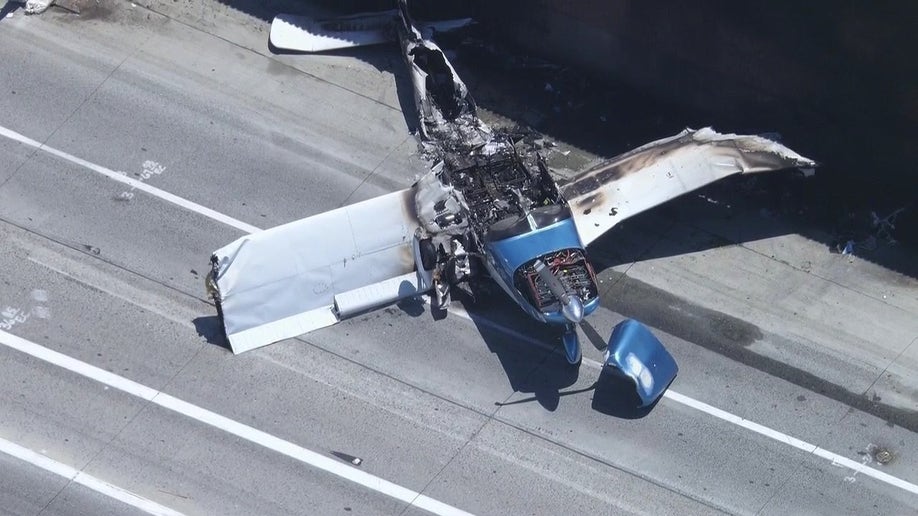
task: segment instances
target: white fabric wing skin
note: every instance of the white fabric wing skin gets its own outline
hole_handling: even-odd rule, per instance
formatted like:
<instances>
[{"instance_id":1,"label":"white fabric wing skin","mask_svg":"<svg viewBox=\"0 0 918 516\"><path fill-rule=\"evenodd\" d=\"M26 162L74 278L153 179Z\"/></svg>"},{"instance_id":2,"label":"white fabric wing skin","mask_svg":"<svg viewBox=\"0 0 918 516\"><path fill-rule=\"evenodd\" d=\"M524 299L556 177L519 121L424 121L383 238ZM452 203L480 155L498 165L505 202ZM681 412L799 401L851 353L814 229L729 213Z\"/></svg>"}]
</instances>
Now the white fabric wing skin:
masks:
<instances>
[{"instance_id":1,"label":"white fabric wing skin","mask_svg":"<svg viewBox=\"0 0 918 516\"><path fill-rule=\"evenodd\" d=\"M815 162L774 141L758 136L720 134L709 127L697 130L687 129L677 135L647 144L578 174L573 180L558 183L560 190L569 203L582 243L587 245L621 221L684 194L730 175L756 173L791 168L811 169L816 166Z\"/></svg>"},{"instance_id":2,"label":"white fabric wing skin","mask_svg":"<svg viewBox=\"0 0 918 516\"><path fill-rule=\"evenodd\" d=\"M414 234L418 224L414 209L414 189L400 191L323 213L243 237L215 252L214 281L216 285L224 326L233 351L239 353L337 323L340 315L336 307L336 295L348 294L341 299L351 305L358 299L369 307L417 294L425 282L415 278Z\"/></svg>"},{"instance_id":3,"label":"white fabric wing skin","mask_svg":"<svg viewBox=\"0 0 918 516\"><path fill-rule=\"evenodd\" d=\"M334 19L320 20L307 17L287 14L278 14L272 21L269 38L272 45L279 49L306 52L318 52L386 43L396 39L393 23L398 15L396 10L382 12L358 14Z\"/></svg>"}]
</instances>

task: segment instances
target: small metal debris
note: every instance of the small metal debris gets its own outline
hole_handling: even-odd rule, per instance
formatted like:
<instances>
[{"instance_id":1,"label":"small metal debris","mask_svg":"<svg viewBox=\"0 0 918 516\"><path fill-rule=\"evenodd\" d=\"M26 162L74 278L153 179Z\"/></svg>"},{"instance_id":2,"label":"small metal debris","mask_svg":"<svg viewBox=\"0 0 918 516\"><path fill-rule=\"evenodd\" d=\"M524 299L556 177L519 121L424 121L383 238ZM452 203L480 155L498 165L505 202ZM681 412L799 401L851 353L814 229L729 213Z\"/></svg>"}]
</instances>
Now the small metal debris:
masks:
<instances>
[{"instance_id":1,"label":"small metal debris","mask_svg":"<svg viewBox=\"0 0 918 516\"><path fill-rule=\"evenodd\" d=\"M842 255L849 255L853 254L854 250L855 242L852 240L848 240L841 252Z\"/></svg>"},{"instance_id":2,"label":"small metal debris","mask_svg":"<svg viewBox=\"0 0 918 516\"><path fill-rule=\"evenodd\" d=\"M878 464L886 464L890 462L893 458L893 454L889 450L885 448L879 448L875 451L874 458Z\"/></svg>"},{"instance_id":3,"label":"small metal debris","mask_svg":"<svg viewBox=\"0 0 918 516\"><path fill-rule=\"evenodd\" d=\"M340 452L332 451L331 454L343 461L348 462L355 466L360 466L363 461L361 458Z\"/></svg>"},{"instance_id":4,"label":"small metal debris","mask_svg":"<svg viewBox=\"0 0 918 516\"><path fill-rule=\"evenodd\" d=\"M40 14L47 10L51 6L53 2L52 0L27 0L25 3L25 14Z\"/></svg>"}]
</instances>

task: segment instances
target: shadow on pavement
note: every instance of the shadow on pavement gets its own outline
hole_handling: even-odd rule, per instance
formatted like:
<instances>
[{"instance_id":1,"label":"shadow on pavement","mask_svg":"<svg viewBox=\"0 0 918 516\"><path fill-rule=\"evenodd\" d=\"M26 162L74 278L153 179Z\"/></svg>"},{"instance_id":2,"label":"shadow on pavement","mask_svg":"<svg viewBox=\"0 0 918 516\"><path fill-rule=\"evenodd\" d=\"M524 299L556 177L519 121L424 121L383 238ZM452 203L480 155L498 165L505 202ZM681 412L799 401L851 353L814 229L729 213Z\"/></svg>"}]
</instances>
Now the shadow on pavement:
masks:
<instances>
[{"instance_id":1,"label":"shadow on pavement","mask_svg":"<svg viewBox=\"0 0 918 516\"><path fill-rule=\"evenodd\" d=\"M13 0L8 0L0 9L0 22L8 17L7 16L13 13L23 7L23 3Z\"/></svg>"},{"instance_id":2,"label":"shadow on pavement","mask_svg":"<svg viewBox=\"0 0 918 516\"><path fill-rule=\"evenodd\" d=\"M223 348L231 352L231 348L227 339L223 325L217 315L196 317L192 322L194 324L197 334L210 344Z\"/></svg>"},{"instance_id":3,"label":"shadow on pavement","mask_svg":"<svg viewBox=\"0 0 918 516\"><path fill-rule=\"evenodd\" d=\"M596 381L591 406L596 412L624 419L641 419L650 413L659 401L660 397L648 407L640 407L642 401L638 395L632 379L612 373L608 368L603 368L598 380Z\"/></svg>"},{"instance_id":4,"label":"shadow on pavement","mask_svg":"<svg viewBox=\"0 0 918 516\"><path fill-rule=\"evenodd\" d=\"M556 410L560 400L561 390L575 384L578 378L579 368L568 365L556 348L560 348L560 334L555 328L536 322L514 306L512 301L503 293L496 289L491 294L474 302L463 292L453 289L453 300L462 303L490 351L497 357L514 391L532 395L529 401L535 401L548 411ZM511 334L504 328L512 328L516 335Z\"/></svg>"}]
</instances>

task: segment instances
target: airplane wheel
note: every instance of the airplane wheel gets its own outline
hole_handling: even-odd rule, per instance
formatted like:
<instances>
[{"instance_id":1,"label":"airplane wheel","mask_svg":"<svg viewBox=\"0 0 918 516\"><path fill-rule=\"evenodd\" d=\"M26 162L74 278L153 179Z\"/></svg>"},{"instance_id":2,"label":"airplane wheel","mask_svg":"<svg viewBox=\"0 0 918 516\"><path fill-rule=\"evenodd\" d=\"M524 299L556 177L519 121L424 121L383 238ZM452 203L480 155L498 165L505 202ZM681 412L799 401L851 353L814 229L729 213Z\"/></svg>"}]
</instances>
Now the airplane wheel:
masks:
<instances>
[{"instance_id":1,"label":"airplane wheel","mask_svg":"<svg viewBox=\"0 0 918 516\"><path fill-rule=\"evenodd\" d=\"M429 271L435 268L437 261L437 252L430 238L427 238L419 240L418 245L423 269Z\"/></svg>"},{"instance_id":2,"label":"airplane wheel","mask_svg":"<svg viewBox=\"0 0 918 516\"><path fill-rule=\"evenodd\" d=\"M582 350L580 345L579 338L574 325L567 325L562 336L562 342L565 353L565 357L570 365L575 367L579 367L582 361Z\"/></svg>"}]
</instances>

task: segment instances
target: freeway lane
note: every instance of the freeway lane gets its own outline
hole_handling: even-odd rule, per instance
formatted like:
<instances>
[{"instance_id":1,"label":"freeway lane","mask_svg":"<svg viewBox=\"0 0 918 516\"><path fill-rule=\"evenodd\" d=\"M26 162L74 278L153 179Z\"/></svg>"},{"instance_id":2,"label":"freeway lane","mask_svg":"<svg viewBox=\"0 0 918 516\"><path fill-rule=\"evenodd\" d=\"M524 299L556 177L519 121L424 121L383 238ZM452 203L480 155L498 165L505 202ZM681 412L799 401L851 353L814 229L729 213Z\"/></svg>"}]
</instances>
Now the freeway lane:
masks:
<instances>
[{"instance_id":1,"label":"freeway lane","mask_svg":"<svg viewBox=\"0 0 918 516\"><path fill-rule=\"evenodd\" d=\"M444 483L481 490L483 482L526 497L454 498L488 513L522 510L528 505L558 512L573 504L595 512L610 504L626 508L655 507L662 511L705 512L672 492L615 470L593 471L592 461L508 425L481 431L488 419L483 414L368 369L359 364L301 343L291 348L297 363L280 356L254 355L240 361L221 348L200 341L188 321L202 308L175 291L137 277L124 282L125 272L91 259L81 262L82 253L52 244L50 253L40 237L5 233L2 239L20 250L2 263L3 269L14 271L12 282L2 290L4 298L20 307L31 303L29 284L40 278L51 318L29 320L15 328L17 333L105 368L169 392L312 449L344 452L364 458L363 469L420 490L433 477ZM78 466L90 461L87 471L101 478L120 479L123 487L184 512L249 513L297 513L297 507L310 507L321 513L336 512L345 506L367 513L398 513L398 506L322 475L312 475L278 454L264 452L222 433L154 408L143 409L134 399L6 350L3 394L4 436ZM459 463L444 469L460 449L480 455L471 466ZM620 500L603 492L606 485L627 485L632 495ZM554 457L550 464L515 464L529 455ZM68 277L50 272L44 263L52 259L55 268L67 268ZM469 327L460 319L452 324L468 334ZM506 399L513 391L503 384L499 398ZM485 376L500 382L499 370ZM578 490L569 490L572 478ZM495 471L508 473L495 479ZM652 502L642 501L651 492Z\"/></svg>"},{"instance_id":2,"label":"freeway lane","mask_svg":"<svg viewBox=\"0 0 918 516\"><path fill-rule=\"evenodd\" d=\"M3 223L3 286L0 304L32 305L35 290L46 291L51 318L35 318L14 328L14 333L313 449L342 451L366 458L364 469L476 513L608 511L609 504L641 512L708 512L715 506L733 512L780 512L782 502L813 512L839 503L857 512L901 513L914 504L907 494L842 470L677 405L662 402L649 417L635 421L610 418L590 410L590 392L561 397L557 393L590 386L594 372L585 369L578 379L557 376L557 357L454 318L432 324L428 315L411 306L371 314L293 342L236 358L196 336L207 331L212 308L201 302L201 270L210 251L239 232L139 193L128 202L116 200L123 186L41 152L20 167L28 151L5 143L3 177L9 179L0 189L0 218L19 227ZM372 169L390 181L411 182L401 134L375 144L392 119L362 121L371 137L324 152L307 146L294 146L306 163L325 162L329 172L342 164L342 154L367 155L361 174L320 174L313 189L311 169L297 167L297 157L257 152L273 140L258 128L273 124L282 135L332 123L323 114L272 119L291 95L264 99L266 119L252 120L259 109L224 119L221 139L202 135L203 141L252 142L248 145L198 146L195 135L209 134L200 119L213 92L209 81L188 79L177 93L173 81L137 90L136 84L157 79L175 51L157 49L168 23L130 32L118 23L72 26L51 18L31 18L15 37L4 37L5 53L23 54L25 41L45 41L48 78L21 74L3 79L21 91L35 80L60 85L48 98L67 98L70 75L93 74L105 104L90 99L69 117L36 114L53 126L32 128L28 110L59 111L60 105L7 103L3 124L37 139L52 133L49 144L114 169L141 171L145 159L167 165L150 183L257 225L281 222L343 203ZM89 424L118 422L119 410L79 411L99 394L82 380L10 357L4 363L4 436L79 462L98 451L92 470L127 481L127 488L189 512L295 512L304 506L337 511L346 505L364 512L396 513L391 501L377 498L181 419L147 408L110 443L97 442L100 431ZM675 388L852 457L880 436L901 450L915 449L914 435L790 385L668 336L683 370ZM105 73L105 59L85 68L63 50L70 38L80 37L88 55L107 55L106 38L139 48L133 57ZM267 186L253 190L214 178L249 178L256 162ZM225 42L199 59L223 63L237 50ZM157 102L155 96L187 99L187 118ZM914 475L914 458L904 455L888 470L903 476ZM357 196L383 192L387 182L365 182ZM619 316L605 311L593 324L609 328ZM213 153L190 169L178 166L199 153ZM538 400L496 409L494 403L530 398ZM23 391L41 397L34 404L17 401ZM69 428L67 436L36 431L43 428ZM241 100L221 96L227 112ZM219 45L200 33L201 49ZM22 374L39 383L20 388ZM538 329L522 324L522 331L537 335ZM512 311L501 316L520 324Z\"/></svg>"}]
</instances>

